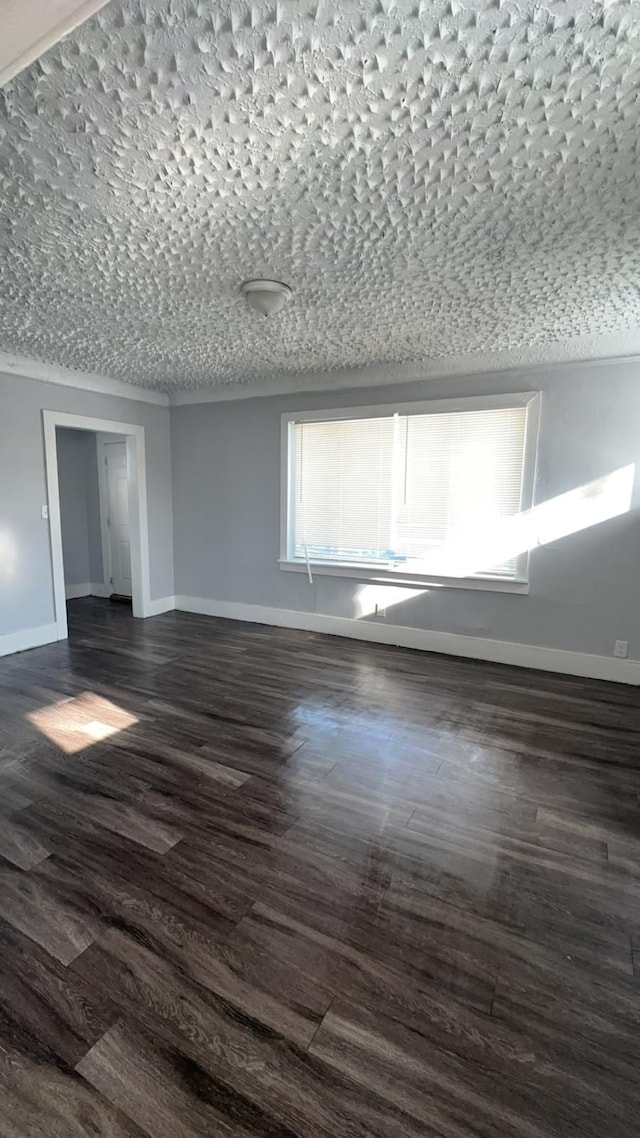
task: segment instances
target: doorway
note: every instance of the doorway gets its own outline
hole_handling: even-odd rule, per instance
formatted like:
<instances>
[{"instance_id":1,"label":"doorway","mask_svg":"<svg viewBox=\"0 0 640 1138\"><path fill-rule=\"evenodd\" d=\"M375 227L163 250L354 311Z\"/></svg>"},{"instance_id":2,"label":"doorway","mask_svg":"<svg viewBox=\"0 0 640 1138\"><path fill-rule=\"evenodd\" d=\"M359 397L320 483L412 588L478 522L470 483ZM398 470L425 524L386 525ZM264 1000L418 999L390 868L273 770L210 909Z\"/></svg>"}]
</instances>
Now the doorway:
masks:
<instances>
[{"instance_id":1,"label":"doorway","mask_svg":"<svg viewBox=\"0 0 640 1138\"><path fill-rule=\"evenodd\" d=\"M56 431L57 455L66 600L93 595L106 596L101 532L97 438L94 432L58 427Z\"/></svg>"},{"instance_id":2,"label":"doorway","mask_svg":"<svg viewBox=\"0 0 640 1138\"><path fill-rule=\"evenodd\" d=\"M98 419L54 411L43 411L44 438L55 618L58 640L67 638L66 598L56 431L59 427L88 432L95 432L102 445L115 447L109 475L109 454L105 455L108 463L102 464L106 472L99 481L111 523L105 528L114 530L114 540L104 538L104 521L102 531L103 564L108 557L109 572L104 577L107 596L116 591L116 581L123 590L122 595L131 595L134 617L145 617L153 614L150 598L149 559L144 428L138 425Z\"/></svg>"},{"instance_id":3,"label":"doorway","mask_svg":"<svg viewBox=\"0 0 640 1138\"><path fill-rule=\"evenodd\" d=\"M131 543L129 509L129 485L126 438L113 434L99 433L97 437L98 468L100 473L100 510L103 554L103 573L110 595L114 594L119 597L132 597Z\"/></svg>"}]
</instances>

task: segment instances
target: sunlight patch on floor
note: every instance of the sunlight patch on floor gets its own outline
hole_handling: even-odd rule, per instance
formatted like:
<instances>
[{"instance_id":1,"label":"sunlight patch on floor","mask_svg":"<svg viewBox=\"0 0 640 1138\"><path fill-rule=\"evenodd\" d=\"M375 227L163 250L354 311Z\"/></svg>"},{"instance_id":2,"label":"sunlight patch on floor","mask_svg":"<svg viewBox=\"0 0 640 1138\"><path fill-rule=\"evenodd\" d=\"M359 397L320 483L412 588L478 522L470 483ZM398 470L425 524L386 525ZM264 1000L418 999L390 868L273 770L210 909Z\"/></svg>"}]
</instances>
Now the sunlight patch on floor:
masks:
<instances>
[{"instance_id":1,"label":"sunlight patch on floor","mask_svg":"<svg viewBox=\"0 0 640 1138\"><path fill-rule=\"evenodd\" d=\"M67 754L75 754L96 742L101 741L138 722L137 718L109 700L92 692L85 692L75 697L61 700L53 704L28 713L27 718L45 737Z\"/></svg>"}]
</instances>

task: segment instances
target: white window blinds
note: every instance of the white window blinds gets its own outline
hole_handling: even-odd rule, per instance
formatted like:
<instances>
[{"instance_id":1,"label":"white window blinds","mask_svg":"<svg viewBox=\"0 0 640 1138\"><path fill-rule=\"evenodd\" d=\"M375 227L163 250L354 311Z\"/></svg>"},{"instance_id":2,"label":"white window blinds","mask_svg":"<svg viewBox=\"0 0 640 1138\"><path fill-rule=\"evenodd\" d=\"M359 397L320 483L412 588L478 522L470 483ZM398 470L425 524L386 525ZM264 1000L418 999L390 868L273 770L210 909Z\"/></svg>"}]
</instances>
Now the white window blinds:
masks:
<instances>
[{"instance_id":1,"label":"white window blinds","mask_svg":"<svg viewBox=\"0 0 640 1138\"><path fill-rule=\"evenodd\" d=\"M491 535L497 532L500 523L520 512L527 413L525 406L498 409L462 411L295 423L291 437L295 449L292 494L292 556L301 559L372 564L409 572L437 575L516 577L516 559L500 560L505 542L495 542L497 563L492 563Z\"/></svg>"}]
</instances>

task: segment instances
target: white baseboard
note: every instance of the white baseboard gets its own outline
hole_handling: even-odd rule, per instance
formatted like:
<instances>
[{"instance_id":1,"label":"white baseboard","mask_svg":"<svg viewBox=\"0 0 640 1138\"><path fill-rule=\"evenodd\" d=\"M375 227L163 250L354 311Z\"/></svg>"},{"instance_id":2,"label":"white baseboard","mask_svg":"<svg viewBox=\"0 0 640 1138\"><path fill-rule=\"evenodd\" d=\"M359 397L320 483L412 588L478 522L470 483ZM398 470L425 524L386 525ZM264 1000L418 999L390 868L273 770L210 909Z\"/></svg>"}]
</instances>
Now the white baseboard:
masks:
<instances>
[{"instance_id":1,"label":"white baseboard","mask_svg":"<svg viewBox=\"0 0 640 1138\"><path fill-rule=\"evenodd\" d=\"M80 598L89 596L102 597L109 597L112 591L112 587L99 583L82 583L84 584L65 585L65 596L67 600Z\"/></svg>"},{"instance_id":2,"label":"white baseboard","mask_svg":"<svg viewBox=\"0 0 640 1138\"><path fill-rule=\"evenodd\" d=\"M173 595L162 598L151 600L147 604L145 612L145 616L153 616L162 614L174 610L176 606L176 599Z\"/></svg>"},{"instance_id":3,"label":"white baseboard","mask_svg":"<svg viewBox=\"0 0 640 1138\"><path fill-rule=\"evenodd\" d=\"M91 596L95 597L108 598L112 595L113 589L111 585L107 585L95 583L85 583L87 584L69 585L65 586L65 595L67 600ZM146 606L144 615L147 617L161 614L175 609L175 596L169 596L149 601Z\"/></svg>"},{"instance_id":4,"label":"white baseboard","mask_svg":"<svg viewBox=\"0 0 640 1138\"><path fill-rule=\"evenodd\" d=\"M0 657L41 646L58 640L58 629L56 624L45 625L0 636Z\"/></svg>"},{"instance_id":5,"label":"white baseboard","mask_svg":"<svg viewBox=\"0 0 640 1138\"><path fill-rule=\"evenodd\" d=\"M67 600L85 597L91 595L92 586L89 582L84 584L77 584L69 585L65 584L65 597Z\"/></svg>"},{"instance_id":6,"label":"white baseboard","mask_svg":"<svg viewBox=\"0 0 640 1138\"><path fill-rule=\"evenodd\" d=\"M640 661L616 658L488 639L393 625L382 622L366 621L236 602L219 601L176 595L175 608L181 611L335 635L373 642L559 673L631 684L640 684Z\"/></svg>"},{"instance_id":7,"label":"white baseboard","mask_svg":"<svg viewBox=\"0 0 640 1138\"><path fill-rule=\"evenodd\" d=\"M113 591L112 586L101 583L92 583L89 587L91 596L101 598L109 598Z\"/></svg>"},{"instance_id":8,"label":"white baseboard","mask_svg":"<svg viewBox=\"0 0 640 1138\"><path fill-rule=\"evenodd\" d=\"M366 641L478 659L559 673L631 684L640 684L640 661L620 659L575 652L392 625L381 622L365 621L235 602L218 601L178 595L152 600L147 615L152 616L176 609L199 614L335 635ZM58 639L57 625L51 624L0 636L0 657L53 642Z\"/></svg>"}]
</instances>

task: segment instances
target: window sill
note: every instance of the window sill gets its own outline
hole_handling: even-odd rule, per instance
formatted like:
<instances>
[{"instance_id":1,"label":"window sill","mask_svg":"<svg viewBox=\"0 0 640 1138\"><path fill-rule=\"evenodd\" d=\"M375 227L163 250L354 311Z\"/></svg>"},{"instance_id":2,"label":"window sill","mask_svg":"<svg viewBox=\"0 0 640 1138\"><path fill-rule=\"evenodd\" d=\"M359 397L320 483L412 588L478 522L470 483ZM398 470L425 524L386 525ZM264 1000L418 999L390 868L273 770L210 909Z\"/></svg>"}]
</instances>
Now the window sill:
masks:
<instances>
[{"instance_id":1,"label":"window sill","mask_svg":"<svg viewBox=\"0 0 640 1138\"><path fill-rule=\"evenodd\" d=\"M329 576L353 579L380 584L396 584L415 589L448 588L486 591L525 595L529 593L529 581L522 579L514 580L486 577L463 578L422 576L355 564L310 561L310 565L312 576ZM307 573L307 562L302 560L279 559L278 564L283 571Z\"/></svg>"}]
</instances>

